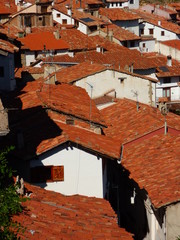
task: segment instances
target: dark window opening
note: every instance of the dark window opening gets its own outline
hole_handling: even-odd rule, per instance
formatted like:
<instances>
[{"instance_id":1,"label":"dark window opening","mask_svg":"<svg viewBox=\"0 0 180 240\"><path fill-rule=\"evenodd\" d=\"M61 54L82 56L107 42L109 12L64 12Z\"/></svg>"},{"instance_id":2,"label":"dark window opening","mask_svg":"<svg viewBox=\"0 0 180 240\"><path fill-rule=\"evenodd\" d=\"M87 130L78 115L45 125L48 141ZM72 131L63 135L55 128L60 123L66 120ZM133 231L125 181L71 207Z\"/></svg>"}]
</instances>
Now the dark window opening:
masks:
<instances>
[{"instance_id":1,"label":"dark window opening","mask_svg":"<svg viewBox=\"0 0 180 240\"><path fill-rule=\"evenodd\" d=\"M37 167L31 168L31 182L34 183L39 183L55 181L64 181L64 166L41 166Z\"/></svg>"},{"instance_id":2,"label":"dark window opening","mask_svg":"<svg viewBox=\"0 0 180 240\"><path fill-rule=\"evenodd\" d=\"M130 0L130 4L134 4L134 0Z\"/></svg>"},{"instance_id":3,"label":"dark window opening","mask_svg":"<svg viewBox=\"0 0 180 240\"><path fill-rule=\"evenodd\" d=\"M142 35L144 35L144 29L140 29L141 36Z\"/></svg>"},{"instance_id":4,"label":"dark window opening","mask_svg":"<svg viewBox=\"0 0 180 240\"><path fill-rule=\"evenodd\" d=\"M161 31L161 36L164 36L165 34L165 32L163 31Z\"/></svg>"},{"instance_id":5,"label":"dark window opening","mask_svg":"<svg viewBox=\"0 0 180 240\"><path fill-rule=\"evenodd\" d=\"M61 15L59 13L55 16L58 18L60 18Z\"/></svg>"},{"instance_id":6,"label":"dark window opening","mask_svg":"<svg viewBox=\"0 0 180 240\"><path fill-rule=\"evenodd\" d=\"M134 41L130 41L130 47L135 47L135 42Z\"/></svg>"},{"instance_id":7,"label":"dark window opening","mask_svg":"<svg viewBox=\"0 0 180 240\"><path fill-rule=\"evenodd\" d=\"M154 29L149 29L149 34L152 35L153 35L154 31Z\"/></svg>"},{"instance_id":8,"label":"dark window opening","mask_svg":"<svg viewBox=\"0 0 180 240\"><path fill-rule=\"evenodd\" d=\"M0 69L0 77L4 77L4 67L1 66Z\"/></svg>"},{"instance_id":9,"label":"dark window opening","mask_svg":"<svg viewBox=\"0 0 180 240\"><path fill-rule=\"evenodd\" d=\"M67 24L67 19L63 19L62 22L62 24Z\"/></svg>"},{"instance_id":10,"label":"dark window opening","mask_svg":"<svg viewBox=\"0 0 180 240\"><path fill-rule=\"evenodd\" d=\"M171 83L171 78L169 77L165 78L164 77L163 83Z\"/></svg>"}]
</instances>

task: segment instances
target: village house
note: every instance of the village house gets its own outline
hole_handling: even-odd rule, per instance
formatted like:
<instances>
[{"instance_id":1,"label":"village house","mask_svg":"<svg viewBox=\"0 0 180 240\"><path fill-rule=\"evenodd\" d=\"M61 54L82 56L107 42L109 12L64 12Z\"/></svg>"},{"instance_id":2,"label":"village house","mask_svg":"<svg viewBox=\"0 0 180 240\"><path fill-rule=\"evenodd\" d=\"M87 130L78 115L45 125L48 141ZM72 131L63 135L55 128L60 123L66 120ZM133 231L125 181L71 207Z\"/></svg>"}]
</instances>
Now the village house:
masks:
<instances>
[{"instance_id":1,"label":"village house","mask_svg":"<svg viewBox=\"0 0 180 240\"><path fill-rule=\"evenodd\" d=\"M67 7L59 5L55 5L54 7L53 5L53 20L63 25L74 25L76 29L85 34L90 34L92 33L101 27L108 23L106 21L106 23L100 19L96 17L91 15L90 13L86 13L75 9L73 11L68 5Z\"/></svg>"},{"instance_id":2,"label":"village house","mask_svg":"<svg viewBox=\"0 0 180 240\"><path fill-rule=\"evenodd\" d=\"M18 51L19 49L14 45L7 41L3 40L0 39L0 90L9 91L11 91L15 89L16 85L14 74L15 65L14 60L14 53Z\"/></svg>"},{"instance_id":3,"label":"village house","mask_svg":"<svg viewBox=\"0 0 180 240\"><path fill-rule=\"evenodd\" d=\"M102 19L107 19L112 23L123 28L128 30L138 36L139 36L139 20L142 18L136 14L135 14L128 10L122 9L114 9L104 8L100 8L99 10L99 14Z\"/></svg>"},{"instance_id":4,"label":"village house","mask_svg":"<svg viewBox=\"0 0 180 240\"><path fill-rule=\"evenodd\" d=\"M42 32L28 34L27 36L18 39L21 43L22 44L21 51L21 62L23 66L28 66L32 63L36 61L36 59L43 57L46 57L50 55L54 55L65 54L68 52L69 46L64 40L59 37L59 32L57 31L53 33L51 32L47 32Z\"/></svg>"},{"instance_id":5,"label":"village house","mask_svg":"<svg viewBox=\"0 0 180 240\"><path fill-rule=\"evenodd\" d=\"M117 217L108 201L98 198L92 198L84 196L65 196L61 194L45 190L35 186L25 183L26 192L30 201L23 202L24 209L23 213L13 217L13 220L19 222L25 231L18 233L18 237L32 239L38 238L45 239L49 239L53 237L55 239L63 238L74 239L91 239L96 238L117 240L133 240L133 236L124 229L117 226Z\"/></svg>"},{"instance_id":6,"label":"village house","mask_svg":"<svg viewBox=\"0 0 180 240\"><path fill-rule=\"evenodd\" d=\"M138 98L139 101L150 105L155 106L155 98L156 80L150 78L125 71L118 70L111 68L98 64L87 62L86 62L70 67L61 69L53 74L51 77L56 76L56 82L73 84L82 88L86 89L89 95L92 99L103 96L106 92L111 92L111 96L118 98L123 98L125 97L130 99L134 99Z\"/></svg>"},{"instance_id":7,"label":"village house","mask_svg":"<svg viewBox=\"0 0 180 240\"><path fill-rule=\"evenodd\" d=\"M105 2L107 7L110 8L125 8L134 9L138 9L139 7L139 0L106 0Z\"/></svg>"},{"instance_id":8,"label":"village house","mask_svg":"<svg viewBox=\"0 0 180 240\"><path fill-rule=\"evenodd\" d=\"M48 0L42 1L43 0L39 0L32 4L11 15L9 21L8 21L4 24L8 25L10 24L22 29L26 31L27 32L29 32L31 27L34 26L53 26L52 13L52 0Z\"/></svg>"},{"instance_id":9,"label":"village house","mask_svg":"<svg viewBox=\"0 0 180 240\"><path fill-rule=\"evenodd\" d=\"M158 41L164 41L178 39L180 38L180 29L178 25L174 23L167 21L165 18L153 15L154 14L149 14L149 13L138 10L133 10L133 12L136 12L143 20L139 23L140 36L150 36L154 38Z\"/></svg>"},{"instance_id":10,"label":"village house","mask_svg":"<svg viewBox=\"0 0 180 240\"><path fill-rule=\"evenodd\" d=\"M29 182L47 189L62 193L66 195L71 195L78 194L103 198L107 195L107 169L110 162L119 160L120 154L120 144L112 139L101 134L106 126L95 104L88 96L85 90L77 87L66 84L57 85L49 84L42 84L37 80L26 84L28 85L17 94L16 101L12 102L10 98L4 99L6 108L13 107L18 110L9 115L10 133L4 142L8 141L11 144L16 146L16 149L12 155L12 159L17 159L11 162L19 175Z\"/></svg>"},{"instance_id":11,"label":"village house","mask_svg":"<svg viewBox=\"0 0 180 240\"><path fill-rule=\"evenodd\" d=\"M179 213L179 201L180 197L179 184L179 149L175 147L170 148L169 146L178 146L180 139L180 131L179 116L169 112L166 116L166 125L165 122L163 112L161 113L159 109L133 101L122 99L115 104L102 110L103 115L108 127L105 131L106 136L112 137L122 143L121 152L121 157L118 166L114 161L109 170L108 180L109 182L109 201L118 214L120 226L124 227L129 231L135 233L135 239L174 239L178 236L180 227L178 223ZM114 178L111 177L113 173Z\"/></svg>"},{"instance_id":12,"label":"village house","mask_svg":"<svg viewBox=\"0 0 180 240\"><path fill-rule=\"evenodd\" d=\"M140 9L141 10L145 12L146 12L162 17L167 18L165 19L169 20L173 22L176 22L177 18L176 20L177 11L173 9L169 6L166 4L165 6L157 4L145 4L141 6Z\"/></svg>"},{"instance_id":13,"label":"village house","mask_svg":"<svg viewBox=\"0 0 180 240\"><path fill-rule=\"evenodd\" d=\"M180 61L180 41L178 40L170 40L168 41L158 42L157 46L156 47L156 51L158 51L162 54L166 56L170 55L173 59Z\"/></svg>"}]
</instances>

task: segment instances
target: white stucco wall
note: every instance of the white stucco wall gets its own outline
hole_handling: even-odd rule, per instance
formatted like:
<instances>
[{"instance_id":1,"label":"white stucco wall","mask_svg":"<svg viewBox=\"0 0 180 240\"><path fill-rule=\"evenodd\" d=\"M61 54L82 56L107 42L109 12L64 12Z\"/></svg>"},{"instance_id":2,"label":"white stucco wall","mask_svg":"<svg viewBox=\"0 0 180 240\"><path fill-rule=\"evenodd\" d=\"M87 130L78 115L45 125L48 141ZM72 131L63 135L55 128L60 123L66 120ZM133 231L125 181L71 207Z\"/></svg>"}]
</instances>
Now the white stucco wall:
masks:
<instances>
[{"instance_id":1,"label":"white stucco wall","mask_svg":"<svg viewBox=\"0 0 180 240\"><path fill-rule=\"evenodd\" d=\"M146 41L144 40L145 41L141 40L141 42L139 44L139 50L142 52L154 52L155 50L155 40L153 39L151 40ZM143 44L145 44L145 47L143 47Z\"/></svg>"},{"instance_id":2,"label":"white stucco wall","mask_svg":"<svg viewBox=\"0 0 180 240\"><path fill-rule=\"evenodd\" d=\"M121 2L123 3L117 2L118 3L113 2L112 3L108 3L108 8L121 8L128 7L128 2Z\"/></svg>"},{"instance_id":3,"label":"white stucco wall","mask_svg":"<svg viewBox=\"0 0 180 240\"><path fill-rule=\"evenodd\" d=\"M80 22L79 21L79 25L77 29L78 30L83 33L86 34L88 34L88 27L84 24Z\"/></svg>"},{"instance_id":4,"label":"white stucco wall","mask_svg":"<svg viewBox=\"0 0 180 240\"><path fill-rule=\"evenodd\" d=\"M174 33L165 29L160 26L156 26L147 22L144 22L140 24L140 29L143 29L144 27L144 35L147 36L145 35L150 35L149 30L150 29L154 29L154 33L153 33L152 37L156 38L159 41L165 41L169 40L178 39L177 35L175 34L177 33ZM164 36L161 36L161 32L164 31Z\"/></svg>"},{"instance_id":5,"label":"white stucco wall","mask_svg":"<svg viewBox=\"0 0 180 240\"><path fill-rule=\"evenodd\" d=\"M91 95L91 90L88 84L87 83L91 84L93 87L92 94L92 98L96 98L102 96L109 91L113 89L115 89L117 98L128 98L136 101L136 97L134 93L137 91L138 95L138 101L139 101L146 104L151 104L151 97L152 99L152 104L154 107L155 103L155 83L152 83L150 81L143 78L134 76L119 72L111 70L107 70L87 77L80 80L75 83L75 85L84 88L88 93L90 97ZM152 84L152 94L150 97L150 93L149 91L151 87L151 83ZM120 78L126 78L122 83L121 80L117 80Z\"/></svg>"},{"instance_id":6,"label":"white stucco wall","mask_svg":"<svg viewBox=\"0 0 180 240\"><path fill-rule=\"evenodd\" d=\"M39 160L32 160L30 163L30 167L43 166L41 165L48 166L64 166L64 181L50 182L45 183L47 184L36 184L39 186L43 187L48 190L52 190L61 193L65 195L71 195L78 194L88 196L93 196L103 198L103 186L102 159L95 156L86 152L75 147L71 147L63 148L59 147L49 152L39 156Z\"/></svg>"},{"instance_id":7,"label":"white stucco wall","mask_svg":"<svg viewBox=\"0 0 180 240\"><path fill-rule=\"evenodd\" d=\"M171 83L163 83L161 79L160 82L157 83L156 87L157 91L156 89L156 94L157 98L162 97L163 97L163 88L171 88L171 94L170 96L172 101L179 100L180 100L180 87L178 86L179 78L180 77L171 77Z\"/></svg>"},{"instance_id":8,"label":"white stucco wall","mask_svg":"<svg viewBox=\"0 0 180 240\"><path fill-rule=\"evenodd\" d=\"M158 211L155 216L155 214L152 208L152 206L150 201L147 197L147 200L145 202L145 206L146 210L147 220L149 231L144 239L145 240L167 240L166 237L166 229L165 218L163 218L163 221L162 226L159 222L156 216L158 216Z\"/></svg>"},{"instance_id":9,"label":"white stucco wall","mask_svg":"<svg viewBox=\"0 0 180 240\"><path fill-rule=\"evenodd\" d=\"M25 55L26 62L26 66L30 66L31 63L36 61L35 57L35 53L33 52L26 52Z\"/></svg>"},{"instance_id":10,"label":"white stucco wall","mask_svg":"<svg viewBox=\"0 0 180 240\"><path fill-rule=\"evenodd\" d=\"M132 4L130 0L128 1L128 5L129 9L138 9L139 7L139 0L134 0Z\"/></svg>"},{"instance_id":11,"label":"white stucco wall","mask_svg":"<svg viewBox=\"0 0 180 240\"><path fill-rule=\"evenodd\" d=\"M180 61L180 50L179 50L175 48L176 47L174 44L174 47L169 47L169 46L162 44L164 43L158 42L157 41L156 47L156 51L161 53L162 54L166 56L171 55L173 59L175 59L179 61Z\"/></svg>"},{"instance_id":12,"label":"white stucco wall","mask_svg":"<svg viewBox=\"0 0 180 240\"><path fill-rule=\"evenodd\" d=\"M75 24L74 23L74 19L69 16L58 11L54 9L52 11L53 20L54 20L59 23L62 24L63 24L63 19L67 20L67 25ZM57 17L57 14L60 14L60 17Z\"/></svg>"},{"instance_id":13,"label":"white stucco wall","mask_svg":"<svg viewBox=\"0 0 180 240\"><path fill-rule=\"evenodd\" d=\"M180 237L180 204L179 202L173 205L168 206L166 210L166 222L167 236L166 240L176 240L179 235Z\"/></svg>"}]
</instances>

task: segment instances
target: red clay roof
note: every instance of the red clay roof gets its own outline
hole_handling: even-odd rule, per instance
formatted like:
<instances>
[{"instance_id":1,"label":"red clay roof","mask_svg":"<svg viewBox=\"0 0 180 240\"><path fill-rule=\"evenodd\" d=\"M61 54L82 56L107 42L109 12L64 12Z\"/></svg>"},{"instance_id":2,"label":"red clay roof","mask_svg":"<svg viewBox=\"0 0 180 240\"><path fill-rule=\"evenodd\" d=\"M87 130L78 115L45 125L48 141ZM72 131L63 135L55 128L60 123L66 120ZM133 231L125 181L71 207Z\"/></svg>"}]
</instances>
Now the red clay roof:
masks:
<instances>
[{"instance_id":1,"label":"red clay roof","mask_svg":"<svg viewBox=\"0 0 180 240\"><path fill-rule=\"evenodd\" d=\"M87 8L88 4L89 6L93 5L97 5L97 7L102 6L104 6L104 3L102 1L98 0L81 0L81 3L80 1L72 0L56 0L56 4L59 5L67 6L66 5L72 6L72 9L77 9L81 8L83 9Z\"/></svg>"},{"instance_id":2,"label":"red clay roof","mask_svg":"<svg viewBox=\"0 0 180 240\"><path fill-rule=\"evenodd\" d=\"M138 16L138 15L131 12L130 11L119 8L100 8L99 10L99 14L106 17L112 21L124 21L137 20L141 18L141 17Z\"/></svg>"},{"instance_id":3,"label":"red clay roof","mask_svg":"<svg viewBox=\"0 0 180 240\"><path fill-rule=\"evenodd\" d=\"M103 71L107 69L106 67L100 64L97 64L89 62L85 62L78 64L74 66L66 68L64 68L56 72L56 77L57 81L64 83L71 83L78 80L93 74Z\"/></svg>"},{"instance_id":4,"label":"red clay roof","mask_svg":"<svg viewBox=\"0 0 180 240\"><path fill-rule=\"evenodd\" d=\"M120 41L136 40L140 40L141 38L138 36L134 34L129 31L122 28L114 24L110 24L112 25L108 25L107 28L101 29L101 30L107 34L108 34L108 31L111 30L113 31L113 37Z\"/></svg>"},{"instance_id":5,"label":"red clay roof","mask_svg":"<svg viewBox=\"0 0 180 240\"><path fill-rule=\"evenodd\" d=\"M18 51L18 48L14 45L7 41L0 39L0 49L8 52L13 53Z\"/></svg>"},{"instance_id":6,"label":"red clay roof","mask_svg":"<svg viewBox=\"0 0 180 240\"><path fill-rule=\"evenodd\" d=\"M164 72L160 69L158 67L157 71L158 69L158 73L156 73L156 76L159 77L171 77L175 76L173 77L177 76L176 77L180 76L180 64L176 65L174 65L170 67L167 67L166 65L166 69L168 69Z\"/></svg>"},{"instance_id":7,"label":"red clay roof","mask_svg":"<svg viewBox=\"0 0 180 240\"><path fill-rule=\"evenodd\" d=\"M30 49L31 51L46 50L55 50L68 49L69 47L69 45L62 39L56 39L52 32L40 32L38 33L32 33L27 35L26 37L17 39L24 45L23 48L26 49Z\"/></svg>"},{"instance_id":8,"label":"red clay roof","mask_svg":"<svg viewBox=\"0 0 180 240\"><path fill-rule=\"evenodd\" d=\"M63 239L114 239L131 240L133 239L132 234L125 231L126 230L117 226L117 217L110 205L109 202L103 199L81 196L77 195L73 196L66 196L50 191L45 190L35 186L26 183L25 187L31 194L29 198L30 200L23 203L25 210L20 215L12 217L14 221L18 221L25 228L25 232L18 235L23 239L56 239L54 240Z\"/></svg>"},{"instance_id":9,"label":"red clay roof","mask_svg":"<svg viewBox=\"0 0 180 240\"><path fill-rule=\"evenodd\" d=\"M147 192L153 204L156 208L167 205L180 200L180 141L180 135L176 136L172 136L168 135L164 136L162 135L158 136L156 135L149 139L138 143L131 144L130 146L124 147L124 154L122 164L130 173L130 178L132 178L139 184L140 188L144 188ZM148 124L148 122L145 123Z\"/></svg>"},{"instance_id":10,"label":"red clay roof","mask_svg":"<svg viewBox=\"0 0 180 240\"><path fill-rule=\"evenodd\" d=\"M72 85L64 84L59 85L47 84L42 85L38 80L34 82L29 82L26 87L22 90L22 94L19 97L22 103L22 110L33 107L38 106L45 106L56 111L82 119L86 121L90 121L90 116L89 112L90 106L90 98L84 89ZM91 122L104 125L104 121L102 119L99 111L96 107L94 102L92 100L91 105Z\"/></svg>"},{"instance_id":11,"label":"red clay roof","mask_svg":"<svg viewBox=\"0 0 180 240\"><path fill-rule=\"evenodd\" d=\"M180 42L177 38L176 40L163 41L160 43L176 49L180 50Z\"/></svg>"},{"instance_id":12,"label":"red clay roof","mask_svg":"<svg viewBox=\"0 0 180 240\"><path fill-rule=\"evenodd\" d=\"M167 21L165 18L155 15L145 12L138 10L133 10L133 12L135 12L145 20L143 21L145 21L161 28L163 28L172 32L177 33L175 34L180 34L180 26L177 25L177 24ZM160 26L159 24L160 22Z\"/></svg>"},{"instance_id":13,"label":"red clay roof","mask_svg":"<svg viewBox=\"0 0 180 240\"><path fill-rule=\"evenodd\" d=\"M164 126L164 117L161 113L159 109L140 103L139 104L139 110L137 110L136 102L131 100L125 99L120 99L117 103L106 108L100 111L103 115L108 128L104 130L105 134L110 137L112 137L118 140L123 143L125 143L158 129ZM169 112L167 116L167 125L180 131L180 116L174 114Z\"/></svg>"}]
</instances>

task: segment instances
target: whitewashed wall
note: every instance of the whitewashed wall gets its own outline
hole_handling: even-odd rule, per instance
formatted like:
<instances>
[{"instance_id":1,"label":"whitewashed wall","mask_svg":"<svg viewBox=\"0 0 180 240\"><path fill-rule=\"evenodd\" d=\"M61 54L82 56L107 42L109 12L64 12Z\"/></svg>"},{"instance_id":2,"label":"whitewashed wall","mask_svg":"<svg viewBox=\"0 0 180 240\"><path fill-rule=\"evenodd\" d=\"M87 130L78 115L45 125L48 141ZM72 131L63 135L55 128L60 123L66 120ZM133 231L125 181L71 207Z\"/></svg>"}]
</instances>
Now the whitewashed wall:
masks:
<instances>
[{"instance_id":1,"label":"whitewashed wall","mask_svg":"<svg viewBox=\"0 0 180 240\"><path fill-rule=\"evenodd\" d=\"M139 0L134 0L132 5L130 2L130 0L128 2L128 5L129 9L138 9L139 7Z\"/></svg>"},{"instance_id":2,"label":"whitewashed wall","mask_svg":"<svg viewBox=\"0 0 180 240\"><path fill-rule=\"evenodd\" d=\"M164 44L160 42L157 42L156 47L156 51L161 53L162 54L166 56L171 55L173 59L175 59L179 61L180 61L180 50L179 50L175 48L176 46L175 44L174 47L171 47Z\"/></svg>"},{"instance_id":3,"label":"whitewashed wall","mask_svg":"<svg viewBox=\"0 0 180 240\"><path fill-rule=\"evenodd\" d=\"M177 33L174 33L165 29L160 26L156 26L147 22L144 22L140 24L140 29L143 29L144 27L144 35L150 35L149 33L149 29L154 29L154 32L152 36L158 40L159 41L165 41L169 40L178 39L177 35L175 34ZM161 36L161 32L164 31L164 36Z\"/></svg>"},{"instance_id":4,"label":"whitewashed wall","mask_svg":"<svg viewBox=\"0 0 180 240\"><path fill-rule=\"evenodd\" d=\"M152 40L144 41L142 40L139 44L139 50L142 52L154 52L155 50L155 41L153 38ZM145 44L145 47L143 47L143 44Z\"/></svg>"},{"instance_id":5,"label":"whitewashed wall","mask_svg":"<svg viewBox=\"0 0 180 240\"><path fill-rule=\"evenodd\" d=\"M74 19L72 18L68 15L62 13L54 9L53 9L52 13L53 19L54 20L59 23L62 24L63 24L63 19L67 20L67 25L75 24L74 23ZM57 17L57 14L60 14L60 17Z\"/></svg>"},{"instance_id":6,"label":"whitewashed wall","mask_svg":"<svg viewBox=\"0 0 180 240\"><path fill-rule=\"evenodd\" d=\"M86 34L90 33L88 31L88 27L84 24L80 22L79 21L79 25L77 29L78 30L83 33Z\"/></svg>"},{"instance_id":7,"label":"whitewashed wall","mask_svg":"<svg viewBox=\"0 0 180 240\"><path fill-rule=\"evenodd\" d=\"M156 88L157 89L156 92L157 92L156 94L157 98L162 97L163 97L163 88L171 88L171 99L172 101L176 100L180 100L180 87L178 86L179 78L180 77L172 77L171 79L171 83L163 83L161 79L161 81L157 83Z\"/></svg>"},{"instance_id":8,"label":"whitewashed wall","mask_svg":"<svg viewBox=\"0 0 180 240\"><path fill-rule=\"evenodd\" d=\"M180 237L180 204L179 202L175 204L171 204L171 205L167 207L166 212L166 222L167 234L167 238L165 239L172 240L176 240L179 235Z\"/></svg>"},{"instance_id":9,"label":"whitewashed wall","mask_svg":"<svg viewBox=\"0 0 180 240\"><path fill-rule=\"evenodd\" d=\"M43 184L36 184L39 186L43 187L48 190L52 190L61 193L65 195L71 195L78 194L88 196L92 196L96 197L103 198L103 180L102 159L95 156L79 149L74 147L63 148L59 147L47 153L39 156L39 160L32 160L30 163L30 167L43 166L41 165L48 166L64 166L64 181L50 182Z\"/></svg>"},{"instance_id":10,"label":"whitewashed wall","mask_svg":"<svg viewBox=\"0 0 180 240\"><path fill-rule=\"evenodd\" d=\"M145 200L145 205L147 217L148 227L149 227L149 231L144 239L145 240L166 240L166 228L165 219L164 217L163 222L164 223L160 224L156 216L158 216L158 211L155 216L155 214L152 208L152 205L149 199L147 198L146 202Z\"/></svg>"},{"instance_id":11,"label":"whitewashed wall","mask_svg":"<svg viewBox=\"0 0 180 240\"><path fill-rule=\"evenodd\" d=\"M111 70L107 70L87 77L80 80L75 83L75 85L84 88L88 93L90 97L91 95L91 90L88 84L87 83L91 84L93 87L92 94L92 98L96 98L101 96L113 89L115 89L117 98L128 98L136 101L136 97L134 96L134 92L138 91L138 101L139 101L146 104L151 104L151 97L152 99L152 105L155 106L155 84L144 78L139 77ZM123 77L127 78L121 83L118 79ZM152 90L152 94L150 97L150 88Z\"/></svg>"},{"instance_id":12,"label":"whitewashed wall","mask_svg":"<svg viewBox=\"0 0 180 240\"><path fill-rule=\"evenodd\" d=\"M121 8L128 7L128 2L121 2L123 3L117 2L118 3L113 2L112 3L108 3L108 8Z\"/></svg>"},{"instance_id":13,"label":"whitewashed wall","mask_svg":"<svg viewBox=\"0 0 180 240\"><path fill-rule=\"evenodd\" d=\"M133 33L137 35L138 37L139 35L139 24L138 20L133 20L131 21L117 21L113 22L115 25L116 23L116 25L128 30Z\"/></svg>"}]
</instances>

